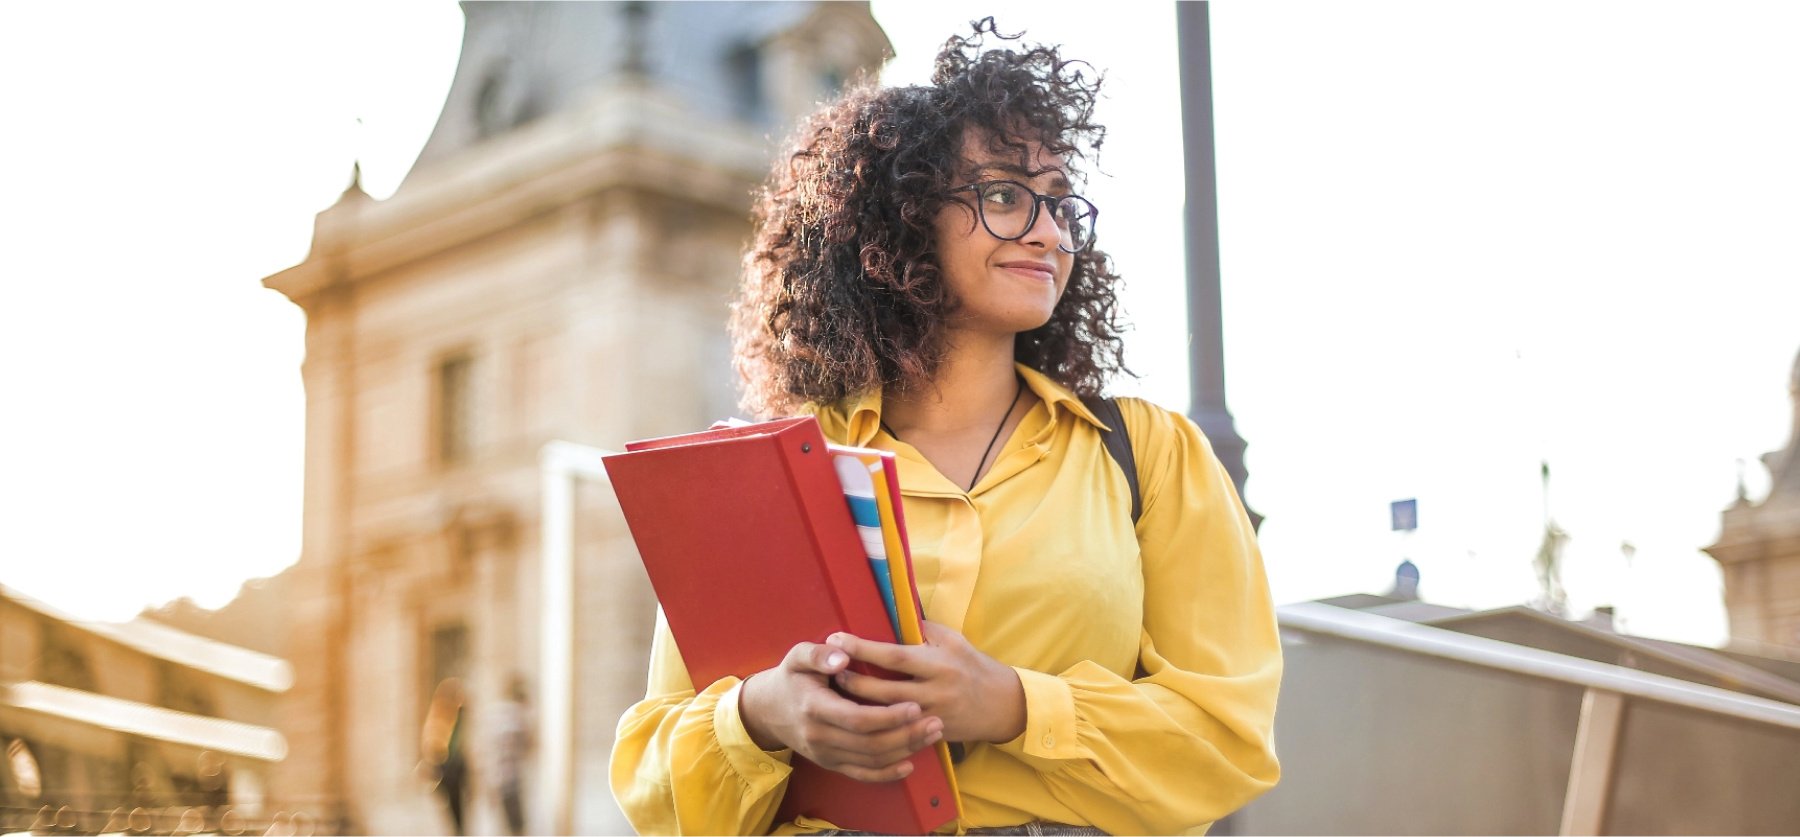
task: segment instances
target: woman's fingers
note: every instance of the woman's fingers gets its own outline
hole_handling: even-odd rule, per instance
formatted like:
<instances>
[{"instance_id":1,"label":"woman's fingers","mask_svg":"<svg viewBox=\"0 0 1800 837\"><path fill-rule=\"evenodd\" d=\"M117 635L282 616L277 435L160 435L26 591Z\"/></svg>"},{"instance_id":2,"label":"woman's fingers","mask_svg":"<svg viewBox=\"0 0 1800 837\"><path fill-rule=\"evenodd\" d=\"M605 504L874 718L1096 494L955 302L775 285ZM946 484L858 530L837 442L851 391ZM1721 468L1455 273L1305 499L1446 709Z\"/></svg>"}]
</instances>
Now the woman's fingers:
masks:
<instances>
[{"instance_id":1,"label":"woman's fingers","mask_svg":"<svg viewBox=\"0 0 1800 837\"><path fill-rule=\"evenodd\" d=\"M842 670L848 663L850 659L843 650L824 644L802 642L792 647L784 659L782 665L791 671L799 673L819 674L828 676Z\"/></svg>"},{"instance_id":2,"label":"woman's fingers","mask_svg":"<svg viewBox=\"0 0 1800 837\"><path fill-rule=\"evenodd\" d=\"M820 726L809 731L804 747L820 757L813 760L836 770L837 766L850 765L871 769L884 769L941 740L943 725L940 719L922 718L898 728L874 734L858 734L827 726Z\"/></svg>"},{"instance_id":3,"label":"woman's fingers","mask_svg":"<svg viewBox=\"0 0 1800 837\"><path fill-rule=\"evenodd\" d=\"M753 741L766 749L785 745L825 767L851 766L861 769L860 775L872 781L899 778L897 764L943 737L944 723L941 718L927 716L917 702L902 700L862 704L830 688L830 678L843 673L852 658L843 648L821 643L799 643L792 647L779 666L746 678L740 697L741 715Z\"/></svg>"},{"instance_id":4,"label":"woman's fingers","mask_svg":"<svg viewBox=\"0 0 1800 837\"><path fill-rule=\"evenodd\" d=\"M853 702L825 689L806 708L807 714L815 721L854 734L867 735L892 730L922 717L922 711L916 703L904 702L891 705L864 705Z\"/></svg>"},{"instance_id":5,"label":"woman's fingers","mask_svg":"<svg viewBox=\"0 0 1800 837\"><path fill-rule=\"evenodd\" d=\"M843 650L850 658L904 675L906 679L889 680L843 669L831 677L839 688L854 699L883 704L916 703L924 713L945 719L947 738L959 741L1004 741L1015 737L1024 725L1024 693L1016 671L974 648L958 631L934 623L924 624L926 645L899 645L871 641L843 633L832 634L826 641L827 646Z\"/></svg>"},{"instance_id":6,"label":"woman's fingers","mask_svg":"<svg viewBox=\"0 0 1800 837\"><path fill-rule=\"evenodd\" d=\"M897 781L911 774L913 767L910 761L902 761L880 768L868 768L855 765L845 764L829 768L860 781L873 783Z\"/></svg>"},{"instance_id":7,"label":"woman's fingers","mask_svg":"<svg viewBox=\"0 0 1800 837\"><path fill-rule=\"evenodd\" d=\"M846 670L834 675L834 681L847 693L863 700L885 705L896 705L907 702L920 703L923 696L918 681L893 680L861 674Z\"/></svg>"},{"instance_id":8,"label":"woman's fingers","mask_svg":"<svg viewBox=\"0 0 1800 837\"><path fill-rule=\"evenodd\" d=\"M848 654L850 658L869 663L891 671L914 676L921 676L927 673L927 657L929 653L924 646L909 646L866 640L847 633L836 633L827 638L826 645Z\"/></svg>"}]
</instances>

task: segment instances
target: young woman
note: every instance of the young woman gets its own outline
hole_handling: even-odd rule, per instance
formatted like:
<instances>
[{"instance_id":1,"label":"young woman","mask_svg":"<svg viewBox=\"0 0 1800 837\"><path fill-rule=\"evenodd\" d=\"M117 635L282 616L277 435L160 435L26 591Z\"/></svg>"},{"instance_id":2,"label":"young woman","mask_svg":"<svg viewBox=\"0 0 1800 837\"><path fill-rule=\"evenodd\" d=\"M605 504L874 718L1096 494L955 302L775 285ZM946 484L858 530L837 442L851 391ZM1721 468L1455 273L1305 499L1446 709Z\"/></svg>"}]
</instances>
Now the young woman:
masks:
<instances>
[{"instance_id":1,"label":"young woman","mask_svg":"<svg viewBox=\"0 0 1800 837\"><path fill-rule=\"evenodd\" d=\"M748 407L763 415L812 412L833 441L896 451L918 585L928 621L925 646L900 646L844 635L795 646L780 665L741 680L691 684L665 626L658 629L647 697L622 718L612 766L613 792L642 833L803 833L825 824L774 822L794 753L863 781L904 777L908 755L941 739L961 745L962 828L1064 833L1158 834L1202 829L1273 785L1279 773L1270 737L1281 666L1276 624L1254 536L1230 481L1197 427L1181 415L1132 398L1118 401L1135 454L1142 512L1133 524L1128 479L1103 446L1102 421L1081 402L1121 367L1112 266L1093 245L1097 210L1079 195L1081 163L1091 163L1105 131L1090 120L1099 82L1051 48L981 50L991 19L944 46L930 86L856 89L806 122L763 193L732 329ZM912 676L887 682L846 671L856 659Z\"/></svg>"}]
</instances>

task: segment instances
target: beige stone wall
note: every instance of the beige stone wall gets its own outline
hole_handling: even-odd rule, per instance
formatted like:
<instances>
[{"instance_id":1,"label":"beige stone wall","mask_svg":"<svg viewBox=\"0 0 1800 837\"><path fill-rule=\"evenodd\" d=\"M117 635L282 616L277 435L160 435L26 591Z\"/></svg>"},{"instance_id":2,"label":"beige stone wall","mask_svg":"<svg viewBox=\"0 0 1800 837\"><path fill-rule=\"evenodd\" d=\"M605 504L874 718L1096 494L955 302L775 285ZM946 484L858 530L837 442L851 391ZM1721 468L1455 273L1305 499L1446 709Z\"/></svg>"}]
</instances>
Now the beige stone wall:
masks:
<instances>
[{"instance_id":1,"label":"beige stone wall","mask_svg":"<svg viewBox=\"0 0 1800 837\"><path fill-rule=\"evenodd\" d=\"M1768 578L1763 592L1766 605L1761 639L1766 642L1800 648L1800 549L1780 558L1768 561L1765 566Z\"/></svg>"}]
</instances>

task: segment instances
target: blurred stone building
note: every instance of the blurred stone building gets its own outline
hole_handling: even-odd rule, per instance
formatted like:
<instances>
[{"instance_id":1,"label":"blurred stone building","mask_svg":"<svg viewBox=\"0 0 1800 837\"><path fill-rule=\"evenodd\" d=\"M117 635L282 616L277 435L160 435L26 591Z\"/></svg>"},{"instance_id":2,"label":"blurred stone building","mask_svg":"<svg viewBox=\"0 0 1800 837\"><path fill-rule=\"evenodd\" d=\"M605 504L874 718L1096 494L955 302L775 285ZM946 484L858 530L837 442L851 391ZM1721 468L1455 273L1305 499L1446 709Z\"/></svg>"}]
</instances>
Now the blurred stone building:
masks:
<instances>
[{"instance_id":1,"label":"blurred stone building","mask_svg":"<svg viewBox=\"0 0 1800 837\"><path fill-rule=\"evenodd\" d=\"M303 552L288 581L291 631L283 653L295 666L295 684L280 721L291 748L279 781L285 793L328 801L349 830L374 833L447 833L450 822L420 771L420 732L435 685L454 676L467 686L464 736L473 766L471 830L502 831L488 758L489 712L514 677L535 685L540 677L539 452L551 439L615 449L627 440L694 429L732 412L735 402L723 325L749 223L750 194L766 173L782 130L849 79L876 70L890 46L863 3L463 3L466 25L460 61L437 127L403 185L389 200L373 201L355 183L319 217L307 260L264 280L305 310L307 415ZM558 819L538 777L527 772L529 828L615 834L628 829L611 799L606 770L617 717L642 691L655 604L627 533L603 487L577 494L574 563L575 712L572 819Z\"/></svg>"},{"instance_id":2,"label":"blurred stone building","mask_svg":"<svg viewBox=\"0 0 1800 837\"><path fill-rule=\"evenodd\" d=\"M290 801L273 797L271 775L287 749L283 736L275 729L278 700L293 681L290 666L273 656L209 639L140 618L124 624L76 620L40 602L0 587L0 810L0 833L189 832L203 830L262 833ZM284 826L294 808L282 811Z\"/></svg>"},{"instance_id":3,"label":"blurred stone building","mask_svg":"<svg viewBox=\"0 0 1800 837\"><path fill-rule=\"evenodd\" d=\"M1730 633L1734 645L1749 648L1785 649L1788 654L1800 654L1800 357L1796 358L1789 384L1794 410L1793 423L1787 447L1762 457L1771 477L1771 490L1760 503L1752 504L1741 490L1737 502L1722 514L1720 538L1707 550L1719 563L1723 572Z\"/></svg>"}]
</instances>

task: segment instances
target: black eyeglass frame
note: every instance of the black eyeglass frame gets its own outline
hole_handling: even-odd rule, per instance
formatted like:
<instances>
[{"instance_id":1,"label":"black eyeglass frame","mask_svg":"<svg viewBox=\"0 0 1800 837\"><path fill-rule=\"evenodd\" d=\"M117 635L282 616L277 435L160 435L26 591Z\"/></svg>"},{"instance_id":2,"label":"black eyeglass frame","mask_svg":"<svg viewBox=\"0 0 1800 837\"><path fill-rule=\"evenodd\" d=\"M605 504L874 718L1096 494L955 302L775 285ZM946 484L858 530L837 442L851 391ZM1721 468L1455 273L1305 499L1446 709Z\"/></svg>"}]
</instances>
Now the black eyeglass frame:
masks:
<instances>
[{"instance_id":1,"label":"black eyeglass frame","mask_svg":"<svg viewBox=\"0 0 1800 837\"><path fill-rule=\"evenodd\" d=\"M1049 205L1054 218L1057 203L1071 199L1079 201L1087 207L1089 234L1087 243L1073 249L1063 244L1059 235L1058 249L1067 253L1075 254L1092 247L1097 236L1098 207L1081 195L1070 194L1058 196L1037 193L1025 184L1009 179L996 179L983 181L950 189L948 193L974 192L977 196L975 203L976 213L984 229L995 238L1005 241L1015 241L1025 236L1034 227L1041 205ZM1000 235L993 230L986 217L983 196L983 190L989 187L1004 184L1015 186L1031 196L1032 200L1025 224L1018 234L1011 236Z\"/></svg>"}]
</instances>

